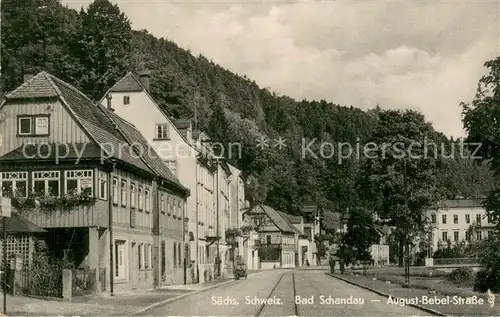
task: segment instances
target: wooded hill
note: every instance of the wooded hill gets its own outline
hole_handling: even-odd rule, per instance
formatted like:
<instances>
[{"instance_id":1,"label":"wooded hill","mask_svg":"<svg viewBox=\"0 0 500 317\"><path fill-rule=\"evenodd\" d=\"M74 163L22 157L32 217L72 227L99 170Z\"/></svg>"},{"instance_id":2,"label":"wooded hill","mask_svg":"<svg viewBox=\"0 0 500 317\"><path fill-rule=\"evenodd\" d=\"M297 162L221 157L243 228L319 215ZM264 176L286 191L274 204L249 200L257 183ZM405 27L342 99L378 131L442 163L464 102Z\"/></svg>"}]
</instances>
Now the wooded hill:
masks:
<instances>
[{"instance_id":1,"label":"wooded hill","mask_svg":"<svg viewBox=\"0 0 500 317\"><path fill-rule=\"evenodd\" d=\"M201 55L196 57L167 39L158 38L145 31L132 30L128 19L119 8L105 0L97 0L88 8L79 12L62 6L58 0L3 0L1 4L2 18L2 60L2 93L9 91L21 84L24 73L45 70L74 85L95 100L99 100L107 89L128 71L152 70L151 91L156 100L174 118L193 118L198 129L206 131L217 142L242 142L243 156L228 158L258 185L258 199L266 201L275 208L291 213L298 213L303 201L313 201L330 208L343 209L356 193L356 185L362 161L353 157L338 164L338 152L328 159L302 158L302 140L317 140L313 149L317 152L321 142L339 143L348 142L354 145L369 140L381 108L365 112L355 107L347 107L324 101L300 101L260 88L255 81L227 70ZM483 195L490 188L491 178L488 169L469 160L455 159L444 162L441 170L439 190L443 197L475 197ZM263 136L273 139L280 136L286 139L286 148L280 149L272 147L261 149L256 147L256 140ZM432 137L439 142L452 143L441 133L433 132Z\"/></svg>"}]
</instances>

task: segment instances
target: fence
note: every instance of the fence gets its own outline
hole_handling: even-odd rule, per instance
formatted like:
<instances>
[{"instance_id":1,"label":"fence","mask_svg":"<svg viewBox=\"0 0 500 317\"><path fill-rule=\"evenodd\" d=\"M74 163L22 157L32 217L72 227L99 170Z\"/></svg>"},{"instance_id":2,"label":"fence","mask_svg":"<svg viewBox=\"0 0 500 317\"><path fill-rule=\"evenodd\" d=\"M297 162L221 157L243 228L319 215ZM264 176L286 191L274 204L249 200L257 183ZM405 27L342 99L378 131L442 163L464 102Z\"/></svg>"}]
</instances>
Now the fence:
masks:
<instances>
[{"instance_id":1,"label":"fence","mask_svg":"<svg viewBox=\"0 0 500 317\"><path fill-rule=\"evenodd\" d=\"M473 265L478 264L478 260L475 258L434 258L434 265Z\"/></svg>"},{"instance_id":2,"label":"fence","mask_svg":"<svg viewBox=\"0 0 500 317\"><path fill-rule=\"evenodd\" d=\"M62 273L62 269L59 265L54 265L53 269L47 270L27 269L26 267L21 273L20 289L22 294L27 295L34 296L49 297L62 298L63 284Z\"/></svg>"}]
</instances>

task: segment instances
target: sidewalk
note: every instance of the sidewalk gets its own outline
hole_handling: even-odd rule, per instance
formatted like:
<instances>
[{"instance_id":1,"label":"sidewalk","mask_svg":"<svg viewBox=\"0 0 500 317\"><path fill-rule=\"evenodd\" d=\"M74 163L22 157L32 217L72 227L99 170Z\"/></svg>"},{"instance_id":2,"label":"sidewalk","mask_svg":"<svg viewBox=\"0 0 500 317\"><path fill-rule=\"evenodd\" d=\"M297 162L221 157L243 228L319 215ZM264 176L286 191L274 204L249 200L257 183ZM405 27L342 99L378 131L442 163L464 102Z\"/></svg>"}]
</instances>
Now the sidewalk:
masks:
<instances>
[{"instance_id":1,"label":"sidewalk","mask_svg":"<svg viewBox=\"0 0 500 317\"><path fill-rule=\"evenodd\" d=\"M116 316L133 315L155 307L163 305L169 302L188 295L226 284L235 279L224 278L219 280L214 280L203 284L181 285L170 286L155 290L145 290L123 293L119 293L112 296L108 294L83 296L75 298L71 301L47 300L29 297L7 295L7 315L12 316L59 316L63 315L68 316Z\"/></svg>"},{"instance_id":2,"label":"sidewalk","mask_svg":"<svg viewBox=\"0 0 500 317\"><path fill-rule=\"evenodd\" d=\"M412 298L417 298L422 299L424 296L428 298L437 298L442 299L449 295L451 300L455 297L454 291L449 294L442 294L428 290L412 288L404 288L402 285L379 280L375 280L371 277L350 275L334 275L327 273L329 275L352 284L359 286L386 297L390 296L394 297L407 299ZM430 313L434 312L437 315L448 316L452 315L457 316L500 316L500 310L499 299L497 295L495 306L493 308L488 304L487 295L483 295L484 302L483 306L478 304L474 305L465 303L461 304L436 304L432 305L419 303L418 308L427 309ZM471 293L471 296L480 295Z\"/></svg>"}]
</instances>

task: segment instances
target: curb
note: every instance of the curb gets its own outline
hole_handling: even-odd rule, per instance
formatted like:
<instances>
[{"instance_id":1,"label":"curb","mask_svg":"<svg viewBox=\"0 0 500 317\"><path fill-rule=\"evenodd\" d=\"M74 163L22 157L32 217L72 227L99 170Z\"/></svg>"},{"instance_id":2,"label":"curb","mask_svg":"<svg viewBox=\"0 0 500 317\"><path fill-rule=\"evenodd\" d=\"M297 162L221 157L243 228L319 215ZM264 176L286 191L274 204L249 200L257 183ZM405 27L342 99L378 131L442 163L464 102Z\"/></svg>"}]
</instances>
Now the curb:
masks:
<instances>
[{"instance_id":1,"label":"curb","mask_svg":"<svg viewBox=\"0 0 500 317\"><path fill-rule=\"evenodd\" d=\"M150 310L170 303L181 299L185 297L193 295L209 290L228 284L232 283L236 281L234 278L230 280L198 290L192 291L193 292L188 292L184 294L158 302L155 303L141 309L133 313L128 315L129 316L136 316L146 312ZM255 271L247 275L253 275L259 273L263 271Z\"/></svg>"},{"instance_id":2,"label":"curb","mask_svg":"<svg viewBox=\"0 0 500 317\"><path fill-rule=\"evenodd\" d=\"M185 297L193 295L212 289L231 283L235 281L236 280L228 280L230 281L223 282L219 284L213 285L202 289L189 292L186 293L175 297L163 300L164 301L157 302L139 310L129 315L130 316L136 316L141 314L152 309L162 306L167 304L181 299Z\"/></svg>"},{"instance_id":3,"label":"curb","mask_svg":"<svg viewBox=\"0 0 500 317\"><path fill-rule=\"evenodd\" d=\"M377 294L388 298L389 297L393 297L392 295L382 292L379 291L375 289L350 281L347 279L334 275L330 273L325 273L325 274L345 282L352 285L365 289ZM436 310L429 308L416 304L409 304L407 305L435 315L438 316L448 316Z\"/></svg>"}]
</instances>

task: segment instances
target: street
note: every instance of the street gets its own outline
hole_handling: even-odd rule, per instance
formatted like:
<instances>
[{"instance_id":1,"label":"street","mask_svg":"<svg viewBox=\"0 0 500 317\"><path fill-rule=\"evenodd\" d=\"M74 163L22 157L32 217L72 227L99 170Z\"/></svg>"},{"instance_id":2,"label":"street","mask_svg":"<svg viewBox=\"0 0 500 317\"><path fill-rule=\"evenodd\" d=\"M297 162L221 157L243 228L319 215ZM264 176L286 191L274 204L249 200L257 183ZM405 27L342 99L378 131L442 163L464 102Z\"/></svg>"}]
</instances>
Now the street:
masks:
<instances>
[{"instance_id":1,"label":"street","mask_svg":"<svg viewBox=\"0 0 500 317\"><path fill-rule=\"evenodd\" d=\"M324 271L314 270L270 270L251 275L245 280L239 280L211 290L192 295L145 313L143 315L166 316L308 316L427 316L430 314L408 306L402 306L394 304L387 304L387 299L371 292L327 276Z\"/></svg>"}]
</instances>

